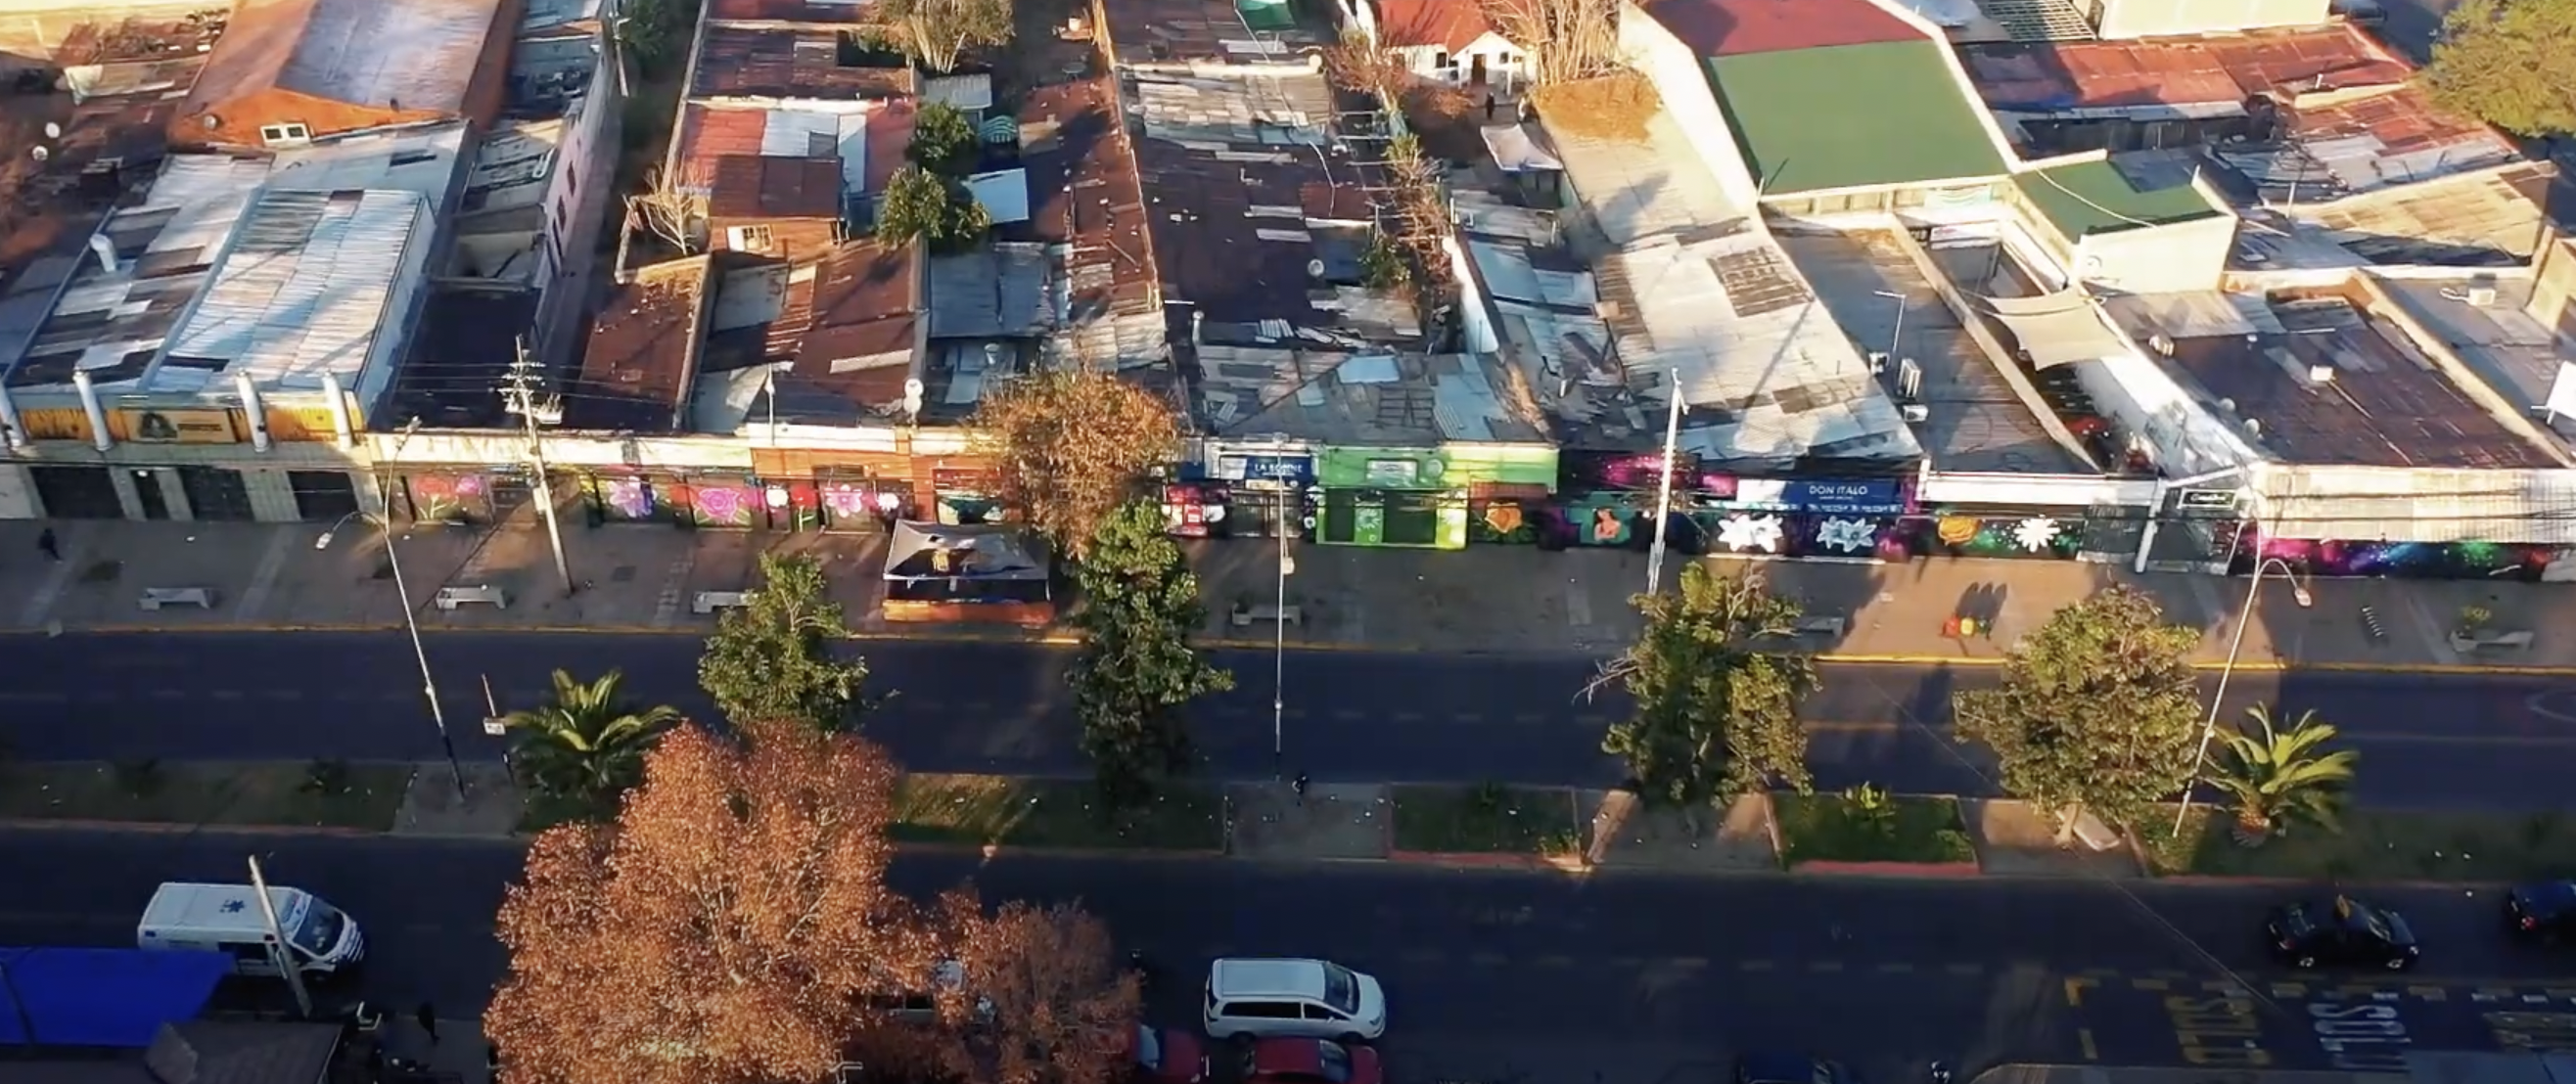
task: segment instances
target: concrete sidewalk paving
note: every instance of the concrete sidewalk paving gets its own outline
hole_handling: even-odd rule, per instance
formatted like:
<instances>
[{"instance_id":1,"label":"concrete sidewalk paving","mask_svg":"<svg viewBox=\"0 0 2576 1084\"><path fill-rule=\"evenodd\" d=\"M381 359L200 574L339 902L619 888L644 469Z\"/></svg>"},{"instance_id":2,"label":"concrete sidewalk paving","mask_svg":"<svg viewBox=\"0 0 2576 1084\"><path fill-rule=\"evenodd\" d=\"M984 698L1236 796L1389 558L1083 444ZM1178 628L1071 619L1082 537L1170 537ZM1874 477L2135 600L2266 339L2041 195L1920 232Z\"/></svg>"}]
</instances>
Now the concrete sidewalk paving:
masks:
<instances>
[{"instance_id":1,"label":"concrete sidewalk paving","mask_svg":"<svg viewBox=\"0 0 2576 1084\"><path fill-rule=\"evenodd\" d=\"M1234 610L1273 606L1279 590L1276 547L1263 539L1187 543L1203 581L1208 641L1264 648L1279 634L1294 648L1357 650L1608 654L1632 641L1638 623L1629 597L1644 586L1644 555L1621 551L1490 546L1447 552L1299 545L1285 595L1300 620L1281 630L1260 616L1237 623ZM715 617L693 612L697 593L750 587L762 552L807 553L820 557L858 635L1024 639L1022 632L892 625L882 620L883 535L689 530L570 522L564 538L576 592L564 594L545 531L526 515L502 527L404 526L393 532L409 596L425 630L711 631ZM382 534L362 524L341 527L327 549L315 550L321 528L305 524L53 522L64 560L47 561L36 548L37 522L0 522L0 630L393 628L403 619ZM1841 620L1841 631L1801 637L1801 647L1852 661L1991 664L2057 609L2114 583L2153 594L2175 620L2203 630L2198 660L2213 665L2228 656L2247 581L2178 574L2135 575L2118 566L2050 561L1943 559L1876 565L1704 558L1725 574L1760 573L1817 617ZM2576 672L2576 592L2550 584L2330 579L2309 585L2312 607L2296 606L2291 585L2268 578L2240 651L2240 665L2390 669L2487 668ZM2458 651L2450 635L2464 606L2489 609L2491 630L2533 632L2527 648ZM141 609L144 588L207 588L214 606ZM440 587L498 586L510 605L436 608ZM1946 620L1973 616L1982 635L1962 641L1943 637Z\"/></svg>"}]
</instances>

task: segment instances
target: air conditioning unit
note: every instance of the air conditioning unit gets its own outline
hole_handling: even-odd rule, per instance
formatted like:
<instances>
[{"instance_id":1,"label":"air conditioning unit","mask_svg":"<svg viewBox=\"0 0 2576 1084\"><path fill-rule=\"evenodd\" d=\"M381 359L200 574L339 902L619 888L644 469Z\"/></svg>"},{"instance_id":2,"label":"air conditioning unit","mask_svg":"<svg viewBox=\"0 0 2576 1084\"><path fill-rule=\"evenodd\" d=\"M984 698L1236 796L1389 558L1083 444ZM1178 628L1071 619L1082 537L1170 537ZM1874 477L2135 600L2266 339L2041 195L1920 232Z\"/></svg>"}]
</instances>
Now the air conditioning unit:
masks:
<instances>
[{"instance_id":1,"label":"air conditioning unit","mask_svg":"<svg viewBox=\"0 0 2576 1084\"><path fill-rule=\"evenodd\" d=\"M2480 307L2491 307L2497 302L2498 291L2492 286L2471 286L2465 292L2466 300L2470 305Z\"/></svg>"},{"instance_id":2,"label":"air conditioning unit","mask_svg":"<svg viewBox=\"0 0 2576 1084\"><path fill-rule=\"evenodd\" d=\"M1900 414L1904 421L1911 423L1922 423L1928 420L1929 413L1927 405L1918 403L1910 403L1900 406Z\"/></svg>"}]
</instances>

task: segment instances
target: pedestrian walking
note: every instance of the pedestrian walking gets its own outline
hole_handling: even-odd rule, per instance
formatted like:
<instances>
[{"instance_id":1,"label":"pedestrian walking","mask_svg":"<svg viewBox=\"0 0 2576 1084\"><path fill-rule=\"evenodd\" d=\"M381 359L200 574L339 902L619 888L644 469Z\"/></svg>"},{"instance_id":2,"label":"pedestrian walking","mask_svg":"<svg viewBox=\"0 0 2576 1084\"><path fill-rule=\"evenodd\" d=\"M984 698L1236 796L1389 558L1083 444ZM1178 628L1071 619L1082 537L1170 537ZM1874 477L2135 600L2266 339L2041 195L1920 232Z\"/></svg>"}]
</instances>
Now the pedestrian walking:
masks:
<instances>
[{"instance_id":1,"label":"pedestrian walking","mask_svg":"<svg viewBox=\"0 0 2576 1084\"><path fill-rule=\"evenodd\" d=\"M58 539L53 530L49 527L41 530L37 540L37 547L48 560L58 562L62 560Z\"/></svg>"},{"instance_id":2,"label":"pedestrian walking","mask_svg":"<svg viewBox=\"0 0 2576 1084\"><path fill-rule=\"evenodd\" d=\"M433 1045L439 1041L438 1028L438 1020L434 1006L430 1001L424 1000L415 1009L415 1020Z\"/></svg>"},{"instance_id":3,"label":"pedestrian walking","mask_svg":"<svg viewBox=\"0 0 2576 1084\"><path fill-rule=\"evenodd\" d=\"M485 1062L487 1073L487 1081L498 1081L501 1065L501 1057L498 1052L497 1044L486 1042L486 1051Z\"/></svg>"},{"instance_id":4,"label":"pedestrian walking","mask_svg":"<svg viewBox=\"0 0 2576 1084\"><path fill-rule=\"evenodd\" d=\"M1296 804L1302 805L1308 791L1310 782L1308 774L1301 770L1293 779L1291 785L1294 793Z\"/></svg>"}]
</instances>

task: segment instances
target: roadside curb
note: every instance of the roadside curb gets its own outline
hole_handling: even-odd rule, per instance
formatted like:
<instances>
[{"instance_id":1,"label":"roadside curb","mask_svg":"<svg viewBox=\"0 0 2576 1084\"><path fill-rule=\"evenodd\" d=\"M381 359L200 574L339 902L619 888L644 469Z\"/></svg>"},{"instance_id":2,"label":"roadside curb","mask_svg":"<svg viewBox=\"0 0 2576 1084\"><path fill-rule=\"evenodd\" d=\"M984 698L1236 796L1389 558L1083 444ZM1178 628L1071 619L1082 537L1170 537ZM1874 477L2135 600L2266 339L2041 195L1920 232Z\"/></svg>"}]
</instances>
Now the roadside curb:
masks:
<instances>
[{"instance_id":1,"label":"roadside curb","mask_svg":"<svg viewBox=\"0 0 2576 1084\"><path fill-rule=\"evenodd\" d=\"M1980 879L1986 876L1980 864L1973 862L1922 862L1820 860L1796 861L1786 872L1790 875L1818 875L1857 878L1933 879L1950 880Z\"/></svg>"},{"instance_id":2,"label":"roadside curb","mask_svg":"<svg viewBox=\"0 0 2576 1084\"><path fill-rule=\"evenodd\" d=\"M1595 871L1594 867L1580 858L1492 852L1443 852L1390 850L1383 860L1389 863L1466 869L1544 871L1585 874Z\"/></svg>"},{"instance_id":3,"label":"roadside curb","mask_svg":"<svg viewBox=\"0 0 2576 1084\"><path fill-rule=\"evenodd\" d=\"M1451 658L1603 659L1615 653L1599 650L1554 649L1550 650L1443 648L1406 643L1275 642L1228 637L1197 640L1202 649L1241 652L1268 651L1278 648L1297 654L1365 654ZM2576 665L2239 660L2232 669L2246 673L2338 673L2399 675L2576 678ZM250 623L159 625L113 623L52 629L19 627L0 628L0 637L294 634L356 634L402 632L401 623ZM703 638L713 630L705 626L628 624L467 626L426 624L420 630L424 636L511 635L659 637ZM849 630L842 638L855 642L1011 645L1071 649L1084 643L1079 636L1065 633L1017 634L938 629L906 630ZM1810 656L1819 664L1947 669L1997 669L2008 663L2004 657L1908 653L1850 653L1827 651ZM2204 674L2229 669L2224 662L2196 661L2191 668Z\"/></svg>"},{"instance_id":4,"label":"roadside curb","mask_svg":"<svg viewBox=\"0 0 2576 1084\"><path fill-rule=\"evenodd\" d=\"M120 832L158 835L213 834L270 836L313 836L359 839L398 835L391 829L371 829L324 825L280 825L136 821L78 818L0 817L0 830ZM426 838L428 834L402 833L405 837ZM507 837L479 835L471 838L503 838Z\"/></svg>"}]
</instances>

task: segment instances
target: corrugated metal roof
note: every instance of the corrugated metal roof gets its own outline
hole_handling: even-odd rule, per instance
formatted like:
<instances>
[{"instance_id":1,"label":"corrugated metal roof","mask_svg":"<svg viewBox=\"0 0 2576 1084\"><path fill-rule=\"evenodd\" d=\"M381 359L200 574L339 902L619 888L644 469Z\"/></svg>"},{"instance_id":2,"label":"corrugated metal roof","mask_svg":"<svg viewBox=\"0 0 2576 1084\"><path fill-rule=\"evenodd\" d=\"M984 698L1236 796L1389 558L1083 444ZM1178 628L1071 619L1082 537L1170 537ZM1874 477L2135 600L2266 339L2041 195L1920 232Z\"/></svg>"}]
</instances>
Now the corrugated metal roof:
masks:
<instances>
[{"instance_id":1,"label":"corrugated metal roof","mask_svg":"<svg viewBox=\"0 0 2576 1084\"><path fill-rule=\"evenodd\" d=\"M156 367L155 385L205 384L220 374L247 372L264 387L320 390L322 373L336 374L344 387L354 388L379 331L403 256L429 218L428 203L415 193L389 191L269 192L246 213L231 251L214 270L199 306L173 340L166 363Z\"/></svg>"}]
</instances>

